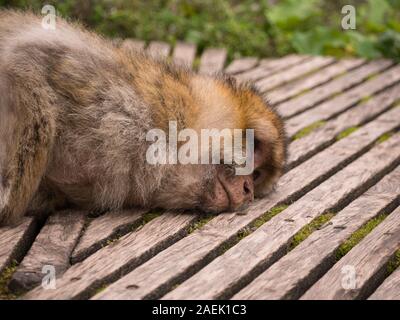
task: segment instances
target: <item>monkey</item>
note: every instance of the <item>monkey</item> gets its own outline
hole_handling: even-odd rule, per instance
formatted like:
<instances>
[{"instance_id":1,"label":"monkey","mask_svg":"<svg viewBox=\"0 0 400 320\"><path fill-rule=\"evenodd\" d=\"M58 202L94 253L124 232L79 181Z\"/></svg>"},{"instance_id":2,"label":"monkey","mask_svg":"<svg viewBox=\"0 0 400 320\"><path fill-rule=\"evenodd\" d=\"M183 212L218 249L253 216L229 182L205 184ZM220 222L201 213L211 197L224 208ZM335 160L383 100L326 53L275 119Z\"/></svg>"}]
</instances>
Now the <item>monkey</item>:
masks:
<instances>
[{"instance_id":1,"label":"monkey","mask_svg":"<svg viewBox=\"0 0 400 320\"><path fill-rule=\"evenodd\" d=\"M116 210L122 208L142 207L148 209L159 208L167 210L191 210L216 213L239 210L249 205L254 199L268 194L284 171L286 155L286 140L283 121L264 96L249 83L238 83L234 78L221 74L203 75L165 60L152 57L142 51L128 52L114 46L109 40L86 29L77 22L71 22L57 17L55 31L42 28L40 16L27 12L1 10L0 15L0 225L16 224L25 215L47 212L68 206L90 210ZM178 129L191 128L196 131L207 128L254 129L254 169L249 175L233 175L231 165L222 164L149 164L145 154L151 143L145 136L152 128L160 128L168 132L169 121L176 121Z\"/></svg>"}]
</instances>

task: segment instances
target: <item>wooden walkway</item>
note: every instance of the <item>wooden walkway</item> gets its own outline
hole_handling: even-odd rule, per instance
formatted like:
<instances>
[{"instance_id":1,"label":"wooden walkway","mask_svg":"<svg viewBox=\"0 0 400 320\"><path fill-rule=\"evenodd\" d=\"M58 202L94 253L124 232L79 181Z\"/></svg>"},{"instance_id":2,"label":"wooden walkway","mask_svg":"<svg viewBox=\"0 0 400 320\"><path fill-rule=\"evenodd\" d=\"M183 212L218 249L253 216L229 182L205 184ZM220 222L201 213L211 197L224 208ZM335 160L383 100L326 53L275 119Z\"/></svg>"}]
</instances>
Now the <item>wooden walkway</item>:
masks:
<instances>
[{"instance_id":1,"label":"wooden walkway","mask_svg":"<svg viewBox=\"0 0 400 320\"><path fill-rule=\"evenodd\" d=\"M42 222L28 217L16 228L0 228L0 298L47 299L400 299L400 66L388 60L342 59L294 55L274 59L240 58L225 66L226 53L225 49L208 49L197 60L195 46L179 42L173 49L163 42L153 42L147 45L142 41L126 40L118 44L127 50L138 49L148 50L153 56L162 56L205 73L223 71L236 77L239 81L251 80L271 101L286 120L286 128L291 139L287 171L271 195L254 203L245 213L227 213L212 217L193 214L155 213L138 210L111 212L95 217L86 212L58 212ZM55 288L42 287L42 279L48 275L48 264L56 270Z\"/></svg>"}]
</instances>

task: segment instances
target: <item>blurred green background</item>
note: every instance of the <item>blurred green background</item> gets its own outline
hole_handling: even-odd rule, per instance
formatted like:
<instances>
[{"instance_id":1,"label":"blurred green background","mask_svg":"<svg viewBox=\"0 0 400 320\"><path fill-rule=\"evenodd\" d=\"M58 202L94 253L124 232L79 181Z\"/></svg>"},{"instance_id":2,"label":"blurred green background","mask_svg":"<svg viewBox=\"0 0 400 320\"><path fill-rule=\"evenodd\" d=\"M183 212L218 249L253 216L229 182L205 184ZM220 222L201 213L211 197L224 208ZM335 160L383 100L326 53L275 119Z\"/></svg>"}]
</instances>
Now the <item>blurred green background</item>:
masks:
<instances>
[{"instance_id":1,"label":"blurred green background","mask_svg":"<svg viewBox=\"0 0 400 320\"><path fill-rule=\"evenodd\" d=\"M32 0L0 0L0 7L21 8L30 8L38 12L44 4L53 4L61 16L81 20L83 24L107 36L124 38L131 37L146 40L162 40L173 44L179 40L195 43L201 51L204 47L224 47L228 49L230 59L240 56L279 56L294 52L306 54L345 56L358 56L368 58L388 57L400 61L400 0L370 0L360 1L338 0L266 0L262 1L208 0L85 0L81 1L75 0L44 1ZM356 30L343 30L341 26L341 8L348 3L356 8L357 18Z\"/></svg>"}]
</instances>

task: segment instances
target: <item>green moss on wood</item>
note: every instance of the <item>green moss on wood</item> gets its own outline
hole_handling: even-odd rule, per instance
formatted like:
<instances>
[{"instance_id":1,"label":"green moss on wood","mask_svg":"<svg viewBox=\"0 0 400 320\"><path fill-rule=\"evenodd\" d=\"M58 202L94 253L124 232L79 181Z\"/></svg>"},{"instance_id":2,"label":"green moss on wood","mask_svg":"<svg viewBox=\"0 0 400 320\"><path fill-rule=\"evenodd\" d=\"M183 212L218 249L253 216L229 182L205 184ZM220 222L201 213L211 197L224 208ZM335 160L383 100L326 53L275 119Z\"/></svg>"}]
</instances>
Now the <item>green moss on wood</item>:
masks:
<instances>
[{"instance_id":1,"label":"green moss on wood","mask_svg":"<svg viewBox=\"0 0 400 320\"><path fill-rule=\"evenodd\" d=\"M375 228L387 217L387 214L382 214L370 220L359 229L352 234L337 250L336 253L336 259L339 260L344 256L363 239Z\"/></svg>"},{"instance_id":2,"label":"green moss on wood","mask_svg":"<svg viewBox=\"0 0 400 320\"><path fill-rule=\"evenodd\" d=\"M10 300L15 299L18 297L16 295L9 290L8 285L12 277L12 276L16 270L18 265L14 260L9 267L5 268L5 269L0 275L0 300Z\"/></svg>"},{"instance_id":3,"label":"green moss on wood","mask_svg":"<svg viewBox=\"0 0 400 320\"><path fill-rule=\"evenodd\" d=\"M191 233L198 229L199 229L209 222L209 221L215 217L215 215L211 214L205 214L201 219L197 221L189 227L188 233L190 234Z\"/></svg>"},{"instance_id":4,"label":"green moss on wood","mask_svg":"<svg viewBox=\"0 0 400 320\"><path fill-rule=\"evenodd\" d=\"M335 213L329 212L314 218L310 223L305 226L297 233L296 233L291 242L289 246L288 251L292 250L307 238L315 231L319 229L335 215Z\"/></svg>"},{"instance_id":5,"label":"green moss on wood","mask_svg":"<svg viewBox=\"0 0 400 320\"><path fill-rule=\"evenodd\" d=\"M400 267L400 250L397 250L393 257L392 258L389 262L387 266L387 275L389 275L395 271L396 269Z\"/></svg>"},{"instance_id":6,"label":"green moss on wood","mask_svg":"<svg viewBox=\"0 0 400 320\"><path fill-rule=\"evenodd\" d=\"M301 139L302 138L308 135L315 130L323 126L327 122L323 121L318 121L304 128L298 132L294 135L293 140Z\"/></svg>"},{"instance_id":7,"label":"green moss on wood","mask_svg":"<svg viewBox=\"0 0 400 320\"><path fill-rule=\"evenodd\" d=\"M257 229L258 228L271 219L275 216L280 213L288 207L288 205L280 205L274 207L257 219L251 224L251 228L253 229Z\"/></svg>"},{"instance_id":8,"label":"green moss on wood","mask_svg":"<svg viewBox=\"0 0 400 320\"><path fill-rule=\"evenodd\" d=\"M378 138L376 143L379 144L384 142L390 138L392 135L393 137L394 132L390 131L392 132L388 132L382 135Z\"/></svg>"},{"instance_id":9,"label":"green moss on wood","mask_svg":"<svg viewBox=\"0 0 400 320\"><path fill-rule=\"evenodd\" d=\"M359 129L359 127L353 126L354 127L350 127L344 130L340 133L338 135L336 139L339 140L340 140L348 136L352 133Z\"/></svg>"}]
</instances>

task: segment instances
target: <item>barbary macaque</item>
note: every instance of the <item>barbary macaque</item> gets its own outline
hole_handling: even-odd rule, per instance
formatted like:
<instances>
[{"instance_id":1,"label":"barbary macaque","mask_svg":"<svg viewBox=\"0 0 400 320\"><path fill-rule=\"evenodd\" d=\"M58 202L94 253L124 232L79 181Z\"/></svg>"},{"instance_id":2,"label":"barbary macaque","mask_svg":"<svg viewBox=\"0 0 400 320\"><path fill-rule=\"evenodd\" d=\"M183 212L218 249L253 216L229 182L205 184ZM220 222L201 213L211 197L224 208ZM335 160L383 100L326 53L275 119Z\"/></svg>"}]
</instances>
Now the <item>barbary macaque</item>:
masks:
<instances>
[{"instance_id":1,"label":"barbary macaque","mask_svg":"<svg viewBox=\"0 0 400 320\"><path fill-rule=\"evenodd\" d=\"M237 83L232 77L200 75L187 69L151 57L142 52L128 52L114 46L108 40L85 30L80 26L58 18L55 30L42 28L42 17L33 14L10 11L0 11L0 224L16 223L26 214L41 213L68 206L90 210L103 210L135 207L192 210L216 213L226 211L240 210L256 197L264 196L282 174L285 160L285 138L282 120L260 94L249 84ZM203 129L254 129L254 170L248 175L235 175L232 165L221 163L197 164L152 164L145 158L149 148L154 142L147 139L147 133L156 127L168 133L170 121L176 122L178 131L189 127L197 132Z\"/></svg>"}]
</instances>

